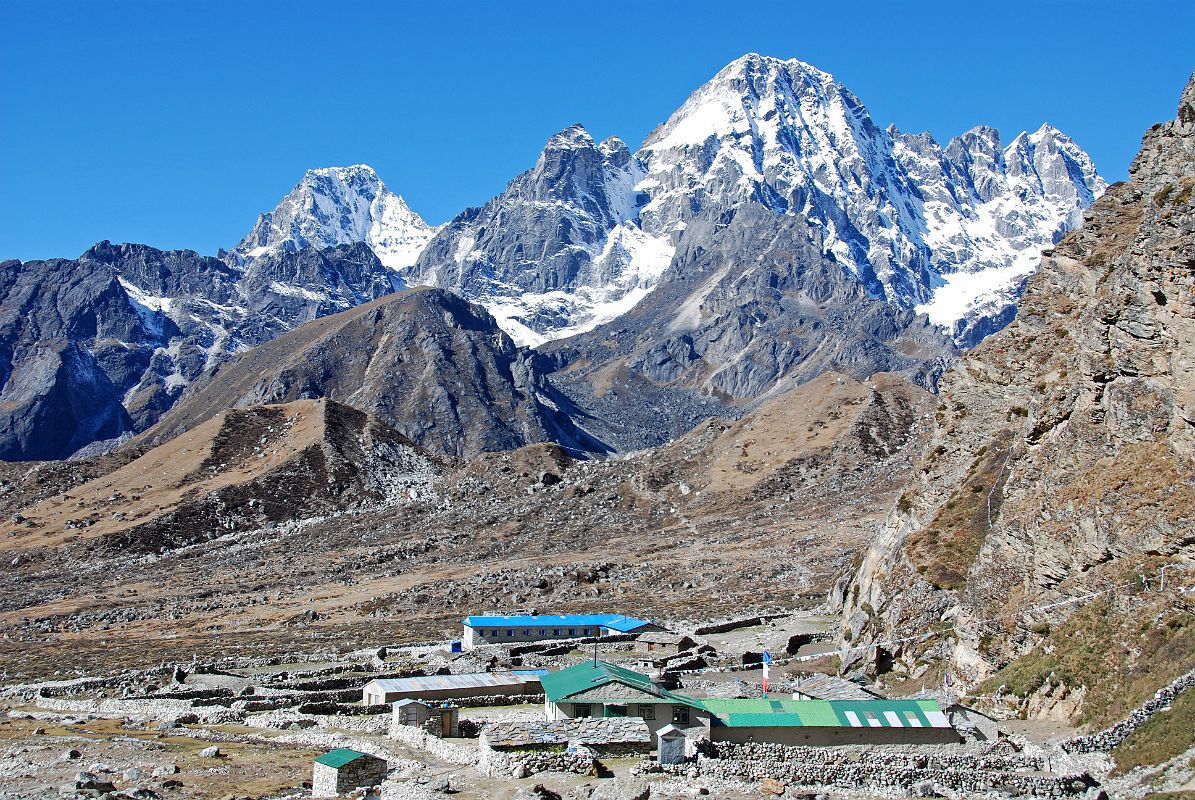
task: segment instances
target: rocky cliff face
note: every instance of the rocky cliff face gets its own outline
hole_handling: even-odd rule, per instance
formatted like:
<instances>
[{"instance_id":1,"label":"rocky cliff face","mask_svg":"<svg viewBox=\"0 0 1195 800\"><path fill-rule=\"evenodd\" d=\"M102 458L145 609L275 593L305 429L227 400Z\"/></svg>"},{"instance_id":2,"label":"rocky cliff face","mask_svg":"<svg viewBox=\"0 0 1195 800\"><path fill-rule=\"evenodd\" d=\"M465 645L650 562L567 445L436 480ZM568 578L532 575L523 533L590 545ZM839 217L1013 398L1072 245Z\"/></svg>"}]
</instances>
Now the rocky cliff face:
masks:
<instances>
[{"instance_id":1,"label":"rocky cliff face","mask_svg":"<svg viewBox=\"0 0 1195 800\"><path fill-rule=\"evenodd\" d=\"M919 471L853 577L836 594L844 610L845 667L854 668L892 660L897 675L918 674L942 662L956 679L972 685L1012 662L992 683L1012 683L1030 650L1039 674L1019 688L1059 693L1048 680L1083 682L1082 668L1064 667L1066 638L1051 639L1048 632L1097 597L1103 610L1087 621L1088 628L1119 618L1125 624L1099 646L1123 663L1105 664L1102 656L1089 654L1074 663L1094 665L1089 674L1161 674L1191 656L1177 647L1187 629L1172 598L1157 609L1133 593L1161 588L1157 568L1170 565L1170 591L1189 582L1195 542L1195 77L1182 95L1177 119L1150 128L1126 183L1114 185L1090 210L1081 229L1068 235L1044 260L1022 296L1016 320L963 358L941 381L937 430ZM1128 612L1134 608L1154 610L1139 619ZM1082 625L1065 635L1084 636Z\"/></svg>"},{"instance_id":2,"label":"rocky cliff face","mask_svg":"<svg viewBox=\"0 0 1195 800\"><path fill-rule=\"evenodd\" d=\"M100 243L77 259L0 263L0 459L64 458L86 446L138 432L152 425L196 378L225 359L313 319L367 302L393 290L388 273L364 243L319 250L309 249L263 255L242 268L189 251L162 251L145 245Z\"/></svg>"},{"instance_id":3,"label":"rocky cliff face","mask_svg":"<svg viewBox=\"0 0 1195 800\"><path fill-rule=\"evenodd\" d=\"M536 442L552 441L579 452L605 452L606 446L588 436L575 422L570 401L545 381L541 361L533 352L517 347L484 310L451 293L431 288L405 291L308 324L234 358L204 378L146 436L150 442L163 442L230 408L320 398L331 399L369 413L432 452L454 456L473 456L483 451L511 449Z\"/></svg>"}]
</instances>

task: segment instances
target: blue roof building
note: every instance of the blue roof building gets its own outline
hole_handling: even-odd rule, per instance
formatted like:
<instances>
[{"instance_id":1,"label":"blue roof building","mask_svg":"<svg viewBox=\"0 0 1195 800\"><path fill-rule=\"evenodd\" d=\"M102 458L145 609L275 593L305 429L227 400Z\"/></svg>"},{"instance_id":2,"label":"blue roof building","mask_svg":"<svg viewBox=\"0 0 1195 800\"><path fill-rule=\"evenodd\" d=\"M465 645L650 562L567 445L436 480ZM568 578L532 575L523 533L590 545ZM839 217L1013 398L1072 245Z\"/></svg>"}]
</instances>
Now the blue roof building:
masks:
<instances>
[{"instance_id":1,"label":"blue roof building","mask_svg":"<svg viewBox=\"0 0 1195 800\"><path fill-rule=\"evenodd\" d=\"M480 615L467 617L462 621L464 647L468 649L484 644L513 643L560 639L590 638L618 634L658 631L663 629L649 621L618 614L595 614L549 615L532 614L528 615Z\"/></svg>"}]
</instances>

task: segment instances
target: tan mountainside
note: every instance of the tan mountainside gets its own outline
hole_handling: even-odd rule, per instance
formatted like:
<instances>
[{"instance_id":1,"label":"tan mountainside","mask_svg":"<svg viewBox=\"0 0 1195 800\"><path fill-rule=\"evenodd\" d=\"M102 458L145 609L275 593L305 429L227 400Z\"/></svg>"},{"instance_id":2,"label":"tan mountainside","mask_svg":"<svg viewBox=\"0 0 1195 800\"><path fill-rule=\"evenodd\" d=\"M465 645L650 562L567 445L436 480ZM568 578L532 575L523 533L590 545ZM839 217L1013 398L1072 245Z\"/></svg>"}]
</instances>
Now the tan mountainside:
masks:
<instances>
[{"instance_id":1,"label":"tan mountainside","mask_svg":"<svg viewBox=\"0 0 1195 800\"><path fill-rule=\"evenodd\" d=\"M1085 223L1045 258L1021 299L1017 320L968 354L942 378L935 431L924 461L850 582L837 592L845 617L843 649L847 668L891 671L890 681L939 682L945 669L958 685L979 686L978 693L1011 692L1022 713L1093 722L1108 722L1195 663L1195 604L1180 590L1195 581L1195 77L1181 96L1178 118L1149 130L1126 183L1114 185L1089 211Z\"/></svg>"},{"instance_id":2,"label":"tan mountainside","mask_svg":"<svg viewBox=\"0 0 1195 800\"><path fill-rule=\"evenodd\" d=\"M878 375L866 383L829 373L787 393L737 422L710 420L669 446L619 459L575 462L555 444L486 454L459 468L444 467L440 476L381 500L368 496L364 481L392 475L396 468L375 463L364 435L329 435L319 416L342 405L310 401L229 411L127 464L36 501L38 488L16 479L5 496L32 498L19 512L39 527L7 526L0 538L4 558L18 562L0 577L0 659L11 673L141 663L151 642L156 659L202 653L271 653L351 647L453 634L461 615L498 606L617 611L660 617L711 616L770 606L816 603L871 537L905 479L930 425L933 397L899 376ZM109 498L118 492L131 499L121 509L160 507L152 555L139 545L150 537L110 518ZM299 468L302 453L343 452L345 463L330 476ZM63 533L62 522L87 512L98 518L93 526ZM276 524L264 509L272 502L288 505L290 522ZM232 420L255 433L222 446ZM191 508L220 508L207 522L182 512ZM217 539L194 534L231 520ZM195 520L168 530L165 520Z\"/></svg>"},{"instance_id":3,"label":"tan mountainside","mask_svg":"<svg viewBox=\"0 0 1195 800\"><path fill-rule=\"evenodd\" d=\"M6 512L20 518L0 546L38 559L43 549L72 543L127 553L173 549L234 531L388 502L408 500L428 492L431 480L441 467L400 434L362 412L329 400L309 400L225 411L184 434L77 485L61 485L57 493L28 504L21 503L20 483L5 496ZM39 471L24 464L31 480Z\"/></svg>"}]
</instances>

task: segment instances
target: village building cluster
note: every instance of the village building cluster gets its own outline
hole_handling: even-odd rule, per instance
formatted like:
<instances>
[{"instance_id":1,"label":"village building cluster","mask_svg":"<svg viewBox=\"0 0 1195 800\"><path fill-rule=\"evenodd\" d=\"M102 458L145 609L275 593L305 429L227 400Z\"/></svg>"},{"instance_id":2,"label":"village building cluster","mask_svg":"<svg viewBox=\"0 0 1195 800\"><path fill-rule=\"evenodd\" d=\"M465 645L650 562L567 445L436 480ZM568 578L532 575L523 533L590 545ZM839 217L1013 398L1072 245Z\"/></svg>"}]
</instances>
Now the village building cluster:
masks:
<instances>
[{"instance_id":1,"label":"village building cluster","mask_svg":"<svg viewBox=\"0 0 1195 800\"><path fill-rule=\"evenodd\" d=\"M542 652L568 652L570 665L555 669L514 667L498 670L370 680L362 689L361 705L373 708L388 706L391 715L390 736L409 744L444 748L460 737L475 736L479 762L491 769L554 769L573 772L604 757L640 755L663 769L692 762L700 751L725 747L765 745L786 748L829 748L845 746L948 745L968 740L995 740L1000 734L994 722L975 710L943 706L932 697L889 699L855 682L824 674L802 675L783 692L763 692L761 696L705 696L685 690L675 667L701 663L716 650L697 636L673 632L652 621L615 614L550 615L530 614L466 616L460 641L451 642L451 652L463 658L488 652L522 653L535 642ZM316 760L315 792L341 792L356 780L375 781L376 758L336 751ZM540 705L543 711L487 722L474 729L461 725L459 706L479 702ZM609 659L599 652L602 644L618 640L620 659Z\"/></svg>"}]
</instances>

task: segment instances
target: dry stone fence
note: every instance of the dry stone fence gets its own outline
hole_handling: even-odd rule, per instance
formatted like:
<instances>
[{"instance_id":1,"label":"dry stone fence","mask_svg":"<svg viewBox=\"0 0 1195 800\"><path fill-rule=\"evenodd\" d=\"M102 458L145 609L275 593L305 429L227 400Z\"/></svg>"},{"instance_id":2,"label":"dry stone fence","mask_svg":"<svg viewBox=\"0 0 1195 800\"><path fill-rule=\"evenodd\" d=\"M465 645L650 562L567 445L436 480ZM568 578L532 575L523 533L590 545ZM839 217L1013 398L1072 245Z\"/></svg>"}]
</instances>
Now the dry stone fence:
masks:
<instances>
[{"instance_id":1,"label":"dry stone fence","mask_svg":"<svg viewBox=\"0 0 1195 800\"><path fill-rule=\"evenodd\" d=\"M1062 743L1063 749L1069 752L1081 753L1109 751L1124 741L1129 735L1152 719L1156 714L1169 708L1173 701L1183 692L1195 685L1195 670L1191 670L1157 692L1154 697L1144 703L1132 712L1125 719L1102 731L1092 734L1073 738Z\"/></svg>"}]
</instances>

